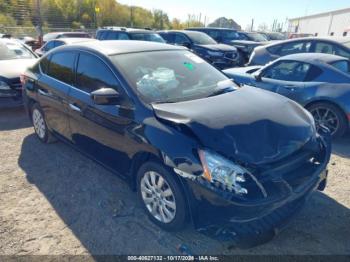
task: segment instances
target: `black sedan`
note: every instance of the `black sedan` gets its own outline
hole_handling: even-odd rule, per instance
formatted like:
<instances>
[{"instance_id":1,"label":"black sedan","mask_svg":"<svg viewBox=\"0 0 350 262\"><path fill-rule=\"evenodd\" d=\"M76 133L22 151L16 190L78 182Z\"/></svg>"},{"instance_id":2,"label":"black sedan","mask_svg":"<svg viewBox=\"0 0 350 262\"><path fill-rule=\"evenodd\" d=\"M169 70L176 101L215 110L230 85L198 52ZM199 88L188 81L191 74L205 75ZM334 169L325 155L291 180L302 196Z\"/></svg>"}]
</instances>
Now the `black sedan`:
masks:
<instances>
[{"instance_id":1,"label":"black sedan","mask_svg":"<svg viewBox=\"0 0 350 262\"><path fill-rule=\"evenodd\" d=\"M325 54L312 53L308 54L296 54L283 57L265 66L255 66L225 70L225 74L233 79L238 83L257 87L284 95L298 102L311 112L315 119L317 128L325 126L330 130L332 135L336 137L341 136L348 130L350 121L350 64L348 59L338 56Z\"/></svg>"},{"instance_id":2,"label":"black sedan","mask_svg":"<svg viewBox=\"0 0 350 262\"><path fill-rule=\"evenodd\" d=\"M182 48L159 43L132 41L102 41L59 47L46 55L31 69L26 72L24 80L26 106L38 137L43 142L49 142L57 138L67 142L127 180L136 191L143 206L152 221L166 230L181 229L188 220L206 232L216 232L216 236L265 241L271 238L291 215L301 207L308 195L318 188L322 190L325 186L327 165L330 155L329 139L317 133L312 116L295 102L281 96L252 87L239 88L221 72L189 51Z\"/></svg>"},{"instance_id":3,"label":"black sedan","mask_svg":"<svg viewBox=\"0 0 350 262\"><path fill-rule=\"evenodd\" d=\"M302 53L320 53L331 54L345 57L350 59L350 43L349 38L337 39L337 41L332 39L313 37L309 37L305 38L300 38L283 41L278 42L263 46L259 46L255 48L251 55L249 60L248 65L264 65L280 57L293 54Z\"/></svg>"},{"instance_id":4,"label":"black sedan","mask_svg":"<svg viewBox=\"0 0 350 262\"><path fill-rule=\"evenodd\" d=\"M205 60L215 66L221 69L229 68L238 65L239 59L238 53L236 48L228 45L223 44L219 44L213 39L209 36L204 33L181 30L172 30L168 31L162 31L158 32L167 43L186 47Z\"/></svg>"},{"instance_id":5,"label":"black sedan","mask_svg":"<svg viewBox=\"0 0 350 262\"><path fill-rule=\"evenodd\" d=\"M20 80L20 76L28 67L33 65L37 61L37 56L31 51L29 47L23 44L16 40L8 39L0 39L0 108L15 107L22 105L22 86Z\"/></svg>"}]
</instances>

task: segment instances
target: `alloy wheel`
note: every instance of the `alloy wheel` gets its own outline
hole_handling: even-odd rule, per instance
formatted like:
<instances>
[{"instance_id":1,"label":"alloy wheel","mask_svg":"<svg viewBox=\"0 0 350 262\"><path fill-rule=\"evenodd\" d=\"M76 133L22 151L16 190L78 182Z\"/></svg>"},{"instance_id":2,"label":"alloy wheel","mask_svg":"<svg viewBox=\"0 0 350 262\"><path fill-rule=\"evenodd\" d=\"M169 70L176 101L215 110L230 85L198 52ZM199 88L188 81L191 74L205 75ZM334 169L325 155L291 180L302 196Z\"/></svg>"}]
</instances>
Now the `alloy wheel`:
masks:
<instances>
[{"instance_id":1,"label":"alloy wheel","mask_svg":"<svg viewBox=\"0 0 350 262\"><path fill-rule=\"evenodd\" d=\"M329 129L332 135L336 133L338 131L339 127L339 120L336 113L331 110L330 108L326 107L318 106L320 107L316 107L311 110L310 111L313 116L314 117L317 131L319 131L322 126L324 126Z\"/></svg>"},{"instance_id":2,"label":"alloy wheel","mask_svg":"<svg viewBox=\"0 0 350 262\"><path fill-rule=\"evenodd\" d=\"M32 116L33 124L36 134L40 137L38 138L43 139L45 138L46 130L45 122L42 113L36 108L35 108L32 113Z\"/></svg>"},{"instance_id":3,"label":"alloy wheel","mask_svg":"<svg viewBox=\"0 0 350 262\"><path fill-rule=\"evenodd\" d=\"M176 212L176 205L175 196L171 188L165 178L156 172L152 171L147 171L144 175L141 180L140 187L141 185L141 191L142 199L146 207L153 217L159 221L163 223L169 223L175 218Z\"/></svg>"}]
</instances>

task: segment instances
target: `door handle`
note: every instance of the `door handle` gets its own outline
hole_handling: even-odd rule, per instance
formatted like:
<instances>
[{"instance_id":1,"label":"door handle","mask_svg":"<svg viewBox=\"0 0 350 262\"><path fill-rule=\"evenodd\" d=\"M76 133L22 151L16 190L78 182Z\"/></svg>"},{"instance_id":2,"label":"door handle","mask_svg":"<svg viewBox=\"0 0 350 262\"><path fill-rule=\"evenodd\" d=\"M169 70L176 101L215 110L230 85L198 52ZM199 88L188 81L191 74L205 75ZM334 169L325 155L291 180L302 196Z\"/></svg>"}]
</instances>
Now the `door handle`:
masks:
<instances>
[{"instance_id":1,"label":"door handle","mask_svg":"<svg viewBox=\"0 0 350 262\"><path fill-rule=\"evenodd\" d=\"M79 112L81 112L81 109L77 106L73 104L70 103L69 106L72 110Z\"/></svg>"}]
</instances>

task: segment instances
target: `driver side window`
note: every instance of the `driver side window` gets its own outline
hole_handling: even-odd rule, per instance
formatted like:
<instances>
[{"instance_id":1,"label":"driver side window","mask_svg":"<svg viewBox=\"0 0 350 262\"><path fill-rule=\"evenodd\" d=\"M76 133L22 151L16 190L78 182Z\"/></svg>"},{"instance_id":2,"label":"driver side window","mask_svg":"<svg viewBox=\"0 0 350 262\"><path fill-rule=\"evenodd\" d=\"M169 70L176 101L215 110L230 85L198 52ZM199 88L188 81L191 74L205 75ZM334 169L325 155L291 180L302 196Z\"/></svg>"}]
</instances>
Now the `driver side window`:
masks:
<instances>
[{"instance_id":1,"label":"driver side window","mask_svg":"<svg viewBox=\"0 0 350 262\"><path fill-rule=\"evenodd\" d=\"M289 81L302 82L307 78L311 65L294 61L283 61L269 67L263 72L262 77L272 79L285 81Z\"/></svg>"},{"instance_id":2,"label":"driver side window","mask_svg":"<svg viewBox=\"0 0 350 262\"><path fill-rule=\"evenodd\" d=\"M109 68L98 58L90 54L80 53L77 69L77 74L76 87L81 90L90 93L101 88L112 88L118 91L118 83L115 77Z\"/></svg>"}]
</instances>

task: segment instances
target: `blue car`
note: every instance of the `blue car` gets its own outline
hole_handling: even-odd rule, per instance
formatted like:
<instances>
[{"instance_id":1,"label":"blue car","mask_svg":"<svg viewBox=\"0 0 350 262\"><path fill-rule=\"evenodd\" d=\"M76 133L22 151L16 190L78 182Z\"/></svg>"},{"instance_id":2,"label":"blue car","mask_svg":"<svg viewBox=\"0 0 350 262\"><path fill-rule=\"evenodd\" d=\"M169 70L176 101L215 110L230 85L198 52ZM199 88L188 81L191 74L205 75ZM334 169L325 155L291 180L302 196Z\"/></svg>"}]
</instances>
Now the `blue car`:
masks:
<instances>
[{"instance_id":1,"label":"blue car","mask_svg":"<svg viewBox=\"0 0 350 262\"><path fill-rule=\"evenodd\" d=\"M280 94L298 102L311 112L314 117L317 129L323 126L327 127L335 138L341 136L349 129L350 115L350 63L349 59L335 55L316 53L304 53L285 56L265 66L254 66L239 68L228 69L223 72L240 85L250 85Z\"/></svg>"}]
</instances>

